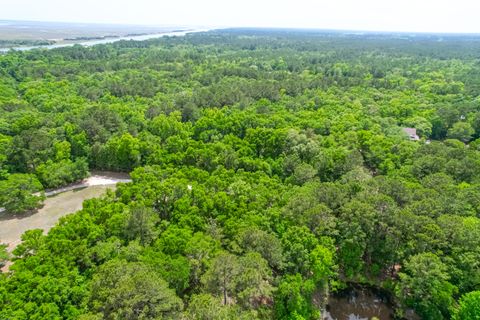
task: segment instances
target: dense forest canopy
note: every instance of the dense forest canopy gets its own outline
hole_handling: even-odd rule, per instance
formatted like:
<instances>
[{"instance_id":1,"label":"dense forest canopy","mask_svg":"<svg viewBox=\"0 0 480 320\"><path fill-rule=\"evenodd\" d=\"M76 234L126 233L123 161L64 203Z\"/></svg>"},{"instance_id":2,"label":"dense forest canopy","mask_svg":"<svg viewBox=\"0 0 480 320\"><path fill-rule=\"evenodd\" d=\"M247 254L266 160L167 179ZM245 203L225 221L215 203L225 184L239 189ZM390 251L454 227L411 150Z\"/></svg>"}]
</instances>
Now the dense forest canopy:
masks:
<instances>
[{"instance_id":1,"label":"dense forest canopy","mask_svg":"<svg viewBox=\"0 0 480 320\"><path fill-rule=\"evenodd\" d=\"M26 232L13 254L9 273L0 274L0 319L318 319L329 294L354 283L378 287L390 293L399 319L411 308L423 319L479 319L480 280L480 37L325 33L311 31L235 29L139 42L125 41L107 45L13 52L0 56L0 205L13 215L42 206L42 190L59 187L86 177L91 169L131 172L132 182L123 184L102 198L85 201L82 211L65 217L46 235L37 229ZM412 141L403 129L415 128L420 140ZM8 259L4 247L0 247L0 264Z\"/></svg>"}]
</instances>

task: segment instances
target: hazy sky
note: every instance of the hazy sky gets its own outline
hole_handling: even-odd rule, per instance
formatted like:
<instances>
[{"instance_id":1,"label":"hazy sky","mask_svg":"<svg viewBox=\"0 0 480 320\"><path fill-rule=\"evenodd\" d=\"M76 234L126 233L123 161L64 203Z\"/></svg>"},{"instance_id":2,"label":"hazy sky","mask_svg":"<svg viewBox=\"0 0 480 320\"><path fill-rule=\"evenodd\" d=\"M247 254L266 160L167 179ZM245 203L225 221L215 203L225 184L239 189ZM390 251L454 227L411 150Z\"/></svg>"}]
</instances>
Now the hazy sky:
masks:
<instances>
[{"instance_id":1,"label":"hazy sky","mask_svg":"<svg viewBox=\"0 0 480 320\"><path fill-rule=\"evenodd\" d=\"M321 28L334 29L396 31L449 32L473 32L480 33L480 0L333 0L329 1L319 0L161 0L0 0L0 19L14 19L52 21L94 22L169 25L238 26Z\"/></svg>"}]
</instances>

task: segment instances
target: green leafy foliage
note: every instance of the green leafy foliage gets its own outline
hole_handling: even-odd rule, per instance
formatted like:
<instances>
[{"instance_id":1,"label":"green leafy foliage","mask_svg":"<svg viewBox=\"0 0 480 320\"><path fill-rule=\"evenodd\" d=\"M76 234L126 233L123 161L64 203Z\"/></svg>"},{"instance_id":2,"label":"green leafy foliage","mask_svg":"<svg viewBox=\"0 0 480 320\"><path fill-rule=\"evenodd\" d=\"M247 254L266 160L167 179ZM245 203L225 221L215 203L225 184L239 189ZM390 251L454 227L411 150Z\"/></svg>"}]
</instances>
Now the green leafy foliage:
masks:
<instances>
[{"instance_id":1,"label":"green leafy foliage","mask_svg":"<svg viewBox=\"0 0 480 320\"><path fill-rule=\"evenodd\" d=\"M8 260L9 260L9 255L7 251L7 245L3 244L0 244L0 268L3 268Z\"/></svg>"},{"instance_id":2,"label":"green leafy foliage","mask_svg":"<svg viewBox=\"0 0 480 320\"><path fill-rule=\"evenodd\" d=\"M405 265L405 273L400 273L400 284L399 293L406 303L412 306L424 317L430 319L442 319L442 316L447 316L453 303L452 295L456 288L448 282L449 278L446 267L437 256L431 253L425 253L412 256Z\"/></svg>"},{"instance_id":3,"label":"green leafy foliage","mask_svg":"<svg viewBox=\"0 0 480 320\"><path fill-rule=\"evenodd\" d=\"M36 194L43 189L42 185L34 175L28 174L9 174L6 180L0 180L0 189L2 192L0 195L0 206L6 209L7 213L13 213L11 214L22 213L26 211L35 209L41 206L41 202L43 198L42 194Z\"/></svg>"},{"instance_id":4,"label":"green leafy foliage","mask_svg":"<svg viewBox=\"0 0 480 320\"><path fill-rule=\"evenodd\" d=\"M46 235L40 230L27 231L11 256L10 272L0 275L0 319L318 319L330 293L351 283L380 287L390 293L399 314L411 307L424 319L476 319L477 293L480 288L480 121L478 37L424 35L402 39L380 34L353 35L303 31L229 29L139 42L119 42L107 45L13 52L0 56L0 208L5 207L8 213L20 213L40 207L43 189L59 187L84 178L90 170L129 171L132 181L98 199L86 200L81 211L64 217ZM404 129L415 129L420 140L411 140ZM0 265L7 259L1 245Z\"/></svg>"},{"instance_id":5,"label":"green leafy foliage","mask_svg":"<svg viewBox=\"0 0 480 320\"><path fill-rule=\"evenodd\" d=\"M103 319L175 319L182 307L182 302L175 294L173 290L169 289L166 282L160 278L157 274L141 264L133 262L128 262L120 260L112 260L103 266L93 279L90 300L91 308L93 312L98 312Z\"/></svg>"},{"instance_id":6,"label":"green leafy foliage","mask_svg":"<svg viewBox=\"0 0 480 320\"><path fill-rule=\"evenodd\" d=\"M457 319L474 320L480 318L480 291L475 291L466 294L460 298L459 305L458 309L455 312L454 318Z\"/></svg>"}]
</instances>

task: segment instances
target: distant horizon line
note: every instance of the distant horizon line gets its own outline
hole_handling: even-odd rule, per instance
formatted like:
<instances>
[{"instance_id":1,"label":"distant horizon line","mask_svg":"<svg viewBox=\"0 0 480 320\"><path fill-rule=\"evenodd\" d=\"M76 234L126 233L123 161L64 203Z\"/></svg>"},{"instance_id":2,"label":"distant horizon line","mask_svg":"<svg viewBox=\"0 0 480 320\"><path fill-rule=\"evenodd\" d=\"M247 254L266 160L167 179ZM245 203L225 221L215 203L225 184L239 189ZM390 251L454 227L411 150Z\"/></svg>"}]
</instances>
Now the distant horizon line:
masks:
<instances>
[{"instance_id":1,"label":"distant horizon line","mask_svg":"<svg viewBox=\"0 0 480 320\"><path fill-rule=\"evenodd\" d=\"M480 36L480 31L470 32L431 31L407 31L374 29L358 29L315 27L311 27L287 26L283 27L279 26L233 26L198 25L178 24L153 24L131 23L107 22L96 22L74 21L42 20L20 19L10 19L0 18L0 27L2 27L1 22L19 22L42 23L80 24L89 25L116 26L156 27L192 28L207 28L211 30L240 29L261 30L287 30L310 31L332 32L355 33L386 34L401 34L410 35L414 34L431 35L448 35L452 36L459 35Z\"/></svg>"}]
</instances>

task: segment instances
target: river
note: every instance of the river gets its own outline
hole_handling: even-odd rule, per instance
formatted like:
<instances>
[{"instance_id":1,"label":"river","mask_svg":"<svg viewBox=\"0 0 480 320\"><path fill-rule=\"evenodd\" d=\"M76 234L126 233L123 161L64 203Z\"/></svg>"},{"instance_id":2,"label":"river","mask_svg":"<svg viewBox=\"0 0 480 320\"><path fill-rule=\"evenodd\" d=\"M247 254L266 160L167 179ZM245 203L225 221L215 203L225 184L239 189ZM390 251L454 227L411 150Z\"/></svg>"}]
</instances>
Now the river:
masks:
<instances>
[{"instance_id":1,"label":"river","mask_svg":"<svg viewBox=\"0 0 480 320\"><path fill-rule=\"evenodd\" d=\"M0 48L0 53L6 53L11 50L24 51L35 49L51 49L67 47L73 46L77 44L87 47L96 45L101 44L106 44L124 40L129 41L127 40L141 41L168 36L184 36L191 33L204 32L208 31L210 29L196 29L192 30L187 30L177 31L162 33L149 34L145 35L137 35L120 37L116 37L94 40L83 41L79 42L63 43L59 43L50 45L36 46L20 46L8 48Z\"/></svg>"}]
</instances>

